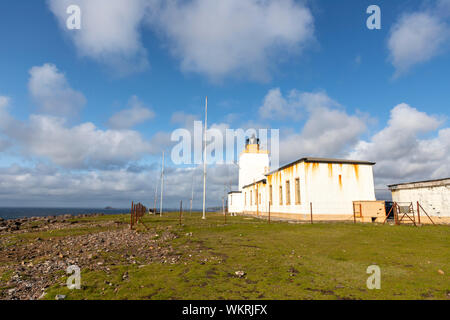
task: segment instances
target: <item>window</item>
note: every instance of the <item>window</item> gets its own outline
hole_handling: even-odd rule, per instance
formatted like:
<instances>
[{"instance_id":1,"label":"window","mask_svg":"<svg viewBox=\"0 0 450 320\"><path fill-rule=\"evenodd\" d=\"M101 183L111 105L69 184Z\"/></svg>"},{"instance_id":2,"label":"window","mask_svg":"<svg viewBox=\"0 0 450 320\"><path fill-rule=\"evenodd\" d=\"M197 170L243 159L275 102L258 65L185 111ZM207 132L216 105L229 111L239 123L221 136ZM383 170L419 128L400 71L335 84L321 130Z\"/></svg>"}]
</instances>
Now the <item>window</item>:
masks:
<instances>
[{"instance_id":1,"label":"window","mask_svg":"<svg viewBox=\"0 0 450 320\"><path fill-rule=\"evenodd\" d=\"M247 204L247 194L245 191L244 195L246 196L244 196L245 204L246 206Z\"/></svg>"},{"instance_id":2,"label":"window","mask_svg":"<svg viewBox=\"0 0 450 320\"><path fill-rule=\"evenodd\" d=\"M290 180L286 181L286 205L290 205L291 204L290 187L290 181L288 181Z\"/></svg>"},{"instance_id":3,"label":"window","mask_svg":"<svg viewBox=\"0 0 450 320\"><path fill-rule=\"evenodd\" d=\"M300 187L300 181L298 177L296 180L295 178L295 203L297 204L301 204Z\"/></svg>"},{"instance_id":4,"label":"window","mask_svg":"<svg viewBox=\"0 0 450 320\"><path fill-rule=\"evenodd\" d=\"M282 186L280 186L279 189L279 205L283 205L283 195Z\"/></svg>"},{"instance_id":5,"label":"window","mask_svg":"<svg viewBox=\"0 0 450 320\"><path fill-rule=\"evenodd\" d=\"M261 204L261 193L258 194L259 204Z\"/></svg>"},{"instance_id":6,"label":"window","mask_svg":"<svg viewBox=\"0 0 450 320\"><path fill-rule=\"evenodd\" d=\"M271 184L269 187L269 202L271 206L273 202L273 189Z\"/></svg>"},{"instance_id":7,"label":"window","mask_svg":"<svg viewBox=\"0 0 450 320\"><path fill-rule=\"evenodd\" d=\"M230 197L230 205L232 205L233 194L231 194Z\"/></svg>"},{"instance_id":8,"label":"window","mask_svg":"<svg viewBox=\"0 0 450 320\"><path fill-rule=\"evenodd\" d=\"M252 189L250 192L250 205L252 205Z\"/></svg>"},{"instance_id":9,"label":"window","mask_svg":"<svg viewBox=\"0 0 450 320\"><path fill-rule=\"evenodd\" d=\"M259 193L255 192L255 203L253 204L257 205L258 203L258 194Z\"/></svg>"}]
</instances>

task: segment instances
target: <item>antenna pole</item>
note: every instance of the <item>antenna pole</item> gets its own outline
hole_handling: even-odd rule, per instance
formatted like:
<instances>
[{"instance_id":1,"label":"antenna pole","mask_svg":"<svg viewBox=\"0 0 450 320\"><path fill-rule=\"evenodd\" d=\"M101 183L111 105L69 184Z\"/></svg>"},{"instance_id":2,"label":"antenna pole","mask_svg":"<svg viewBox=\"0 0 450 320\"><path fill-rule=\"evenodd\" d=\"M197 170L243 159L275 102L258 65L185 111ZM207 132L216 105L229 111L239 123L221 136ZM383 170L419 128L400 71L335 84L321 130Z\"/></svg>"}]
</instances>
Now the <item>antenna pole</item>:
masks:
<instances>
[{"instance_id":1,"label":"antenna pole","mask_svg":"<svg viewBox=\"0 0 450 320\"><path fill-rule=\"evenodd\" d=\"M164 181L164 150L163 152L162 159L162 163L161 180L161 192L160 209L160 216L162 216L163 204L163 199Z\"/></svg>"},{"instance_id":2,"label":"antenna pole","mask_svg":"<svg viewBox=\"0 0 450 320\"><path fill-rule=\"evenodd\" d=\"M193 203L194 191L194 182L195 174L195 170L193 171L192 184L191 192L190 207L190 215L192 215L192 207Z\"/></svg>"},{"instance_id":3,"label":"antenna pole","mask_svg":"<svg viewBox=\"0 0 450 320\"><path fill-rule=\"evenodd\" d=\"M153 214L157 215L156 214L156 210L157 200L158 182L158 181L155 181L155 188L154 203L154 209Z\"/></svg>"},{"instance_id":4,"label":"antenna pole","mask_svg":"<svg viewBox=\"0 0 450 320\"><path fill-rule=\"evenodd\" d=\"M206 193L206 153L207 155L206 150L207 130L207 111L208 99L206 96L205 111L205 118L204 137L204 155L203 160L204 164L203 173L203 199L203 214L202 219L206 219Z\"/></svg>"}]
</instances>

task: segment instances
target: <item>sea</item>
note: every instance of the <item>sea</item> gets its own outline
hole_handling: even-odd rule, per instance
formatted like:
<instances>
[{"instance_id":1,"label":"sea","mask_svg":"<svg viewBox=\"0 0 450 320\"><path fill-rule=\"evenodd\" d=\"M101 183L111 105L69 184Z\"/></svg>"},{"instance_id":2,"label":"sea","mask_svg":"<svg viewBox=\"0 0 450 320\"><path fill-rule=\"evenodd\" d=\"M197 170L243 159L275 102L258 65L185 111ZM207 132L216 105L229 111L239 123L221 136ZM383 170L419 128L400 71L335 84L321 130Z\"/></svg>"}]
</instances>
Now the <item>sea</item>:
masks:
<instances>
[{"instance_id":1,"label":"sea","mask_svg":"<svg viewBox=\"0 0 450 320\"><path fill-rule=\"evenodd\" d=\"M17 208L19 207L9 208L5 207L0 209L0 217L6 220L31 217L54 216L64 215L68 214L72 215L87 214L94 214L98 213L107 214L120 214L129 213L131 209L120 209L112 208L114 209L98 208Z\"/></svg>"}]
</instances>

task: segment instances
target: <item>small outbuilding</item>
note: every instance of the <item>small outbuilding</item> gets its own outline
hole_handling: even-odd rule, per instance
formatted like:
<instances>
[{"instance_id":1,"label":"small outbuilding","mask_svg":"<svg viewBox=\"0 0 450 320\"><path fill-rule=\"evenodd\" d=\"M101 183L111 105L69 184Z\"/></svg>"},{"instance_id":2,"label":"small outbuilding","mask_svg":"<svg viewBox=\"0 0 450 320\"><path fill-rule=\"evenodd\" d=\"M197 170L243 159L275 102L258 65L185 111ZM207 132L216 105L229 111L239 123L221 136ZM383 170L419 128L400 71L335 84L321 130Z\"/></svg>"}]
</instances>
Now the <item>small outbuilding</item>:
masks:
<instances>
[{"instance_id":1,"label":"small outbuilding","mask_svg":"<svg viewBox=\"0 0 450 320\"><path fill-rule=\"evenodd\" d=\"M450 223L450 178L446 178L444 179L430 180L388 185L389 188L392 194L392 200L397 203L404 204L412 203L415 208L418 202L435 223ZM426 218L423 222L427 222Z\"/></svg>"}]
</instances>

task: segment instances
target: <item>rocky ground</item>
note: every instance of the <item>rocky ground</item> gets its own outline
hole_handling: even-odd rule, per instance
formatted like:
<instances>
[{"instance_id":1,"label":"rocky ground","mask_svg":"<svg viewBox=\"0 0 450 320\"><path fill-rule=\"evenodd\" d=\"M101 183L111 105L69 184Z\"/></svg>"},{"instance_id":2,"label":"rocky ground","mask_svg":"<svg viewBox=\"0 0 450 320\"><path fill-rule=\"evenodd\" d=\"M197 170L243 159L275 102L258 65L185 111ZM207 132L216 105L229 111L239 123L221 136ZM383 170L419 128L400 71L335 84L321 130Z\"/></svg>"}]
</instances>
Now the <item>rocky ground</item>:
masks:
<instances>
[{"instance_id":1,"label":"rocky ground","mask_svg":"<svg viewBox=\"0 0 450 320\"><path fill-rule=\"evenodd\" d=\"M0 220L0 299L40 299L45 293L45 289L56 283L64 282L60 279L65 278L67 266L76 265L82 269L101 270L108 272L112 266L128 264L135 264L144 265L152 262L167 263L176 263L179 259L170 245L170 241L176 237L169 227L138 232L130 229L125 221L97 220L82 219L96 216L81 215L76 217L66 215L55 217L38 217L10 220Z\"/></svg>"}]
</instances>

